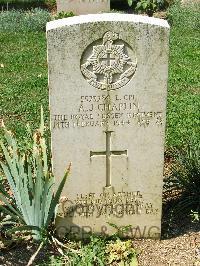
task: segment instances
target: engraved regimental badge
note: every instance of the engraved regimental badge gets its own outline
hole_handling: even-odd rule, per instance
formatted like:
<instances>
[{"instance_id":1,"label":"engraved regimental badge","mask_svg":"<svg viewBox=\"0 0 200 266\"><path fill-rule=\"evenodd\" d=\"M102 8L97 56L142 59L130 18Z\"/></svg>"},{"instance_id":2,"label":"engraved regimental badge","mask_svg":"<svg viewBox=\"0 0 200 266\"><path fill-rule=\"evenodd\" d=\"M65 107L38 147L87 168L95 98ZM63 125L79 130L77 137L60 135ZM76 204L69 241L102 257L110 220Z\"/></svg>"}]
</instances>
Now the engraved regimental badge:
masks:
<instances>
[{"instance_id":1,"label":"engraved regimental badge","mask_svg":"<svg viewBox=\"0 0 200 266\"><path fill-rule=\"evenodd\" d=\"M136 70L137 66L136 58L134 58L134 63L128 54L128 51L131 50L130 46L124 41L119 39L119 34L114 32L109 31L104 34L102 39L100 40L102 44L96 45L93 44L87 47L83 54L81 61L81 71L84 77L88 82L92 86L98 89L103 90L115 90L120 88L126 85L130 81L134 74Z\"/></svg>"}]
</instances>

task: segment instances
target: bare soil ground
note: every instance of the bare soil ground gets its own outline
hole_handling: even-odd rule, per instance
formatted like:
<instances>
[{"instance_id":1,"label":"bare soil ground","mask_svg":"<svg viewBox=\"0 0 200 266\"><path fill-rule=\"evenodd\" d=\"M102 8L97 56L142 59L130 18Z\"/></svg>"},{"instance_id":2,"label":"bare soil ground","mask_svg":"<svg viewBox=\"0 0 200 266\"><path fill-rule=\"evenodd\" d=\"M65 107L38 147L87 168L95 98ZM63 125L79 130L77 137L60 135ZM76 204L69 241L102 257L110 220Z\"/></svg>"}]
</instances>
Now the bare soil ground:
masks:
<instances>
[{"instance_id":1,"label":"bare soil ground","mask_svg":"<svg viewBox=\"0 0 200 266\"><path fill-rule=\"evenodd\" d=\"M176 266L174 265L181 266L179 265L188 266L200 266L200 231L190 231L182 235L168 239L158 240L134 240L134 246L139 249L140 252L138 257L139 265L144 266Z\"/></svg>"}]
</instances>

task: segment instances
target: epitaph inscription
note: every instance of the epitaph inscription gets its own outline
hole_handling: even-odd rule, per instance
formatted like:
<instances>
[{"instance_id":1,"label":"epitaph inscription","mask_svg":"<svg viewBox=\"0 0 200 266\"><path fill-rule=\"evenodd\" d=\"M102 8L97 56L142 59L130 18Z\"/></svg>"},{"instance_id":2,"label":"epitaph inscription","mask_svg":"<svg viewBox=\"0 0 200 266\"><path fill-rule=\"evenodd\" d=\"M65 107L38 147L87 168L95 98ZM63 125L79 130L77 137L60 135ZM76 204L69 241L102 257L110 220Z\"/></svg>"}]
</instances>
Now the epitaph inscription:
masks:
<instances>
[{"instance_id":1,"label":"epitaph inscription","mask_svg":"<svg viewBox=\"0 0 200 266\"><path fill-rule=\"evenodd\" d=\"M151 202L147 202L143 195L142 195L140 191L135 191L131 192L115 192L111 194L110 192L102 192L99 196L94 193L90 193L85 195L81 194L77 194L75 200L73 201L66 197L62 202L59 215L66 217L77 217L88 218L93 217L98 218L101 216L108 217L106 216L121 218L125 216L140 216L143 214L152 216L157 215L158 211Z\"/></svg>"}]
</instances>

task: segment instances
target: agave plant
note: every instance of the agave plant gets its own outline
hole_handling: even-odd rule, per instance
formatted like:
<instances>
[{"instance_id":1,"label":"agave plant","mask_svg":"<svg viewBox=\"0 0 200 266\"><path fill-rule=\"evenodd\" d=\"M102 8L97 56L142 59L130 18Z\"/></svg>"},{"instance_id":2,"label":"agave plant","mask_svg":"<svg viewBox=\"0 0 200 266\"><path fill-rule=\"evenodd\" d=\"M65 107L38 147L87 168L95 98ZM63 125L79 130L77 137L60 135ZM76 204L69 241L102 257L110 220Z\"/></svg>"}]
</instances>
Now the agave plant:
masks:
<instances>
[{"instance_id":1,"label":"agave plant","mask_svg":"<svg viewBox=\"0 0 200 266\"><path fill-rule=\"evenodd\" d=\"M57 205L65 183L70 170L69 167L66 172L55 194L53 190L54 178L49 164L48 163L48 156L46 143L44 135L44 129L43 110L41 110L41 124L39 129L34 133L31 150L25 153L20 152L16 140L11 132L4 127L5 137L6 143L0 142L1 147L6 161L0 163L4 174L8 182L12 196L11 199L7 193L0 193L0 199L4 204L0 206L0 211L2 211L9 215L19 226L13 230L31 230L35 239L41 239L44 233L47 229L55 214L55 210Z\"/></svg>"}]
</instances>

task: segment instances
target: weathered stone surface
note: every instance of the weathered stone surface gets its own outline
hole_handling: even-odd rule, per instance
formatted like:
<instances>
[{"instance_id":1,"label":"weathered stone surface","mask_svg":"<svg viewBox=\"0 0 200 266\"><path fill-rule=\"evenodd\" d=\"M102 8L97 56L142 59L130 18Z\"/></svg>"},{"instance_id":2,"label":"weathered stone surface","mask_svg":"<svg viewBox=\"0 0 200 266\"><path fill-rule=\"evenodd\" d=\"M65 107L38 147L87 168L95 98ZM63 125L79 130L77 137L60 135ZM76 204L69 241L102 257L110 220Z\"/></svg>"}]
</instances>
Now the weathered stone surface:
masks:
<instances>
[{"instance_id":1,"label":"weathered stone surface","mask_svg":"<svg viewBox=\"0 0 200 266\"><path fill-rule=\"evenodd\" d=\"M128 233L132 237L159 237L161 228L162 185L163 173L166 106L168 65L168 49L169 27L167 22L163 20L141 16L120 14L103 14L97 15L80 16L47 23L50 104L53 163L53 170L57 181L60 181L69 162L72 162L72 171L65 187L57 221L58 233L78 231L79 237L85 237L84 232L91 231L97 233L111 233L115 231L108 223L115 223L118 227L132 225Z\"/></svg>"},{"instance_id":2,"label":"weathered stone surface","mask_svg":"<svg viewBox=\"0 0 200 266\"><path fill-rule=\"evenodd\" d=\"M110 0L57 0L57 12L65 11L65 12L69 11L73 11L73 13L77 15L86 14L91 14L110 11Z\"/></svg>"}]
</instances>

